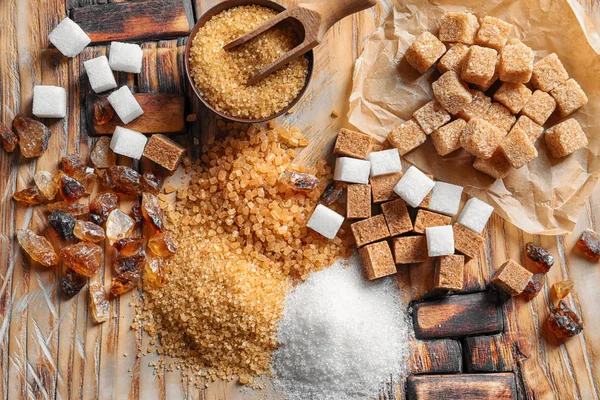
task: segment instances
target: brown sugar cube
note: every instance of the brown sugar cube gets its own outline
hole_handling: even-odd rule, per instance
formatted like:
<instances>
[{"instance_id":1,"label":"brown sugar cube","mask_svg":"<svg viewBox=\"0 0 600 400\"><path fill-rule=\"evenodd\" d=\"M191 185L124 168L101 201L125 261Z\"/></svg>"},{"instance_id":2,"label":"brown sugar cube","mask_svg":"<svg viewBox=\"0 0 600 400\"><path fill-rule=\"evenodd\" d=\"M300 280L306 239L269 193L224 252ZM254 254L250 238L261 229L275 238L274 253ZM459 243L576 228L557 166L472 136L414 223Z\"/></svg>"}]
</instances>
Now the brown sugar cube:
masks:
<instances>
[{"instance_id":1,"label":"brown sugar cube","mask_svg":"<svg viewBox=\"0 0 600 400\"><path fill-rule=\"evenodd\" d=\"M434 285L434 289L451 290L462 290L464 283L464 265L465 263L464 256L460 255L445 255L437 258L435 266Z\"/></svg>"},{"instance_id":2,"label":"brown sugar cube","mask_svg":"<svg viewBox=\"0 0 600 400\"><path fill-rule=\"evenodd\" d=\"M555 53L551 53L539 61L534 66L531 81L532 85L537 89L548 92L565 82L570 78L562 63Z\"/></svg>"},{"instance_id":3,"label":"brown sugar cube","mask_svg":"<svg viewBox=\"0 0 600 400\"><path fill-rule=\"evenodd\" d=\"M498 55L497 51L493 49L475 45L470 47L469 52L462 67L460 78L466 82L478 85L485 85L489 80L493 78L496 68L496 62Z\"/></svg>"},{"instance_id":4,"label":"brown sugar cube","mask_svg":"<svg viewBox=\"0 0 600 400\"><path fill-rule=\"evenodd\" d=\"M461 137L461 146L468 152L480 158L486 159L491 157L505 135L502 131L482 118L474 118L467 124Z\"/></svg>"},{"instance_id":5,"label":"brown sugar cube","mask_svg":"<svg viewBox=\"0 0 600 400\"><path fill-rule=\"evenodd\" d=\"M473 118L480 117L484 117L490 107L492 102L490 97L486 96L484 93L478 90L471 90L472 98L472 102L465 106L462 110L458 112L457 116L463 119L467 122Z\"/></svg>"},{"instance_id":6,"label":"brown sugar cube","mask_svg":"<svg viewBox=\"0 0 600 400\"><path fill-rule=\"evenodd\" d=\"M470 47L461 43L457 43L452 45L439 61L437 65L438 71L442 74L448 71L454 71L459 75L463 65Z\"/></svg>"},{"instance_id":7,"label":"brown sugar cube","mask_svg":"<svg viewBox=\"0 0 600 400\"><path fill-rule=\"evenodd\" d=\"M500 54L499 77L503 82L526 83L531 80L534 64L534 51L529 47L516 39L510 39L508 43L502 50Z\"/></svg>"},{"instance_id":8,"label":"brown sugar cube","mask_svg":"<svg viewBox=\"0 0 600 400\"><path fill-rule=\"evenodd\" d=\"M361 247L366 244L370 243L389 237L390 235L384 216L380 214L376 216L356 222L350 225L357 247Z\"/></svg>"},{"instance_id":9,"label":"brown sugar cube","mask_svg":"<svg viewBox=\"0 0 600 400\"><path fill-rule=\"evenodd\" d=\"M394 238L393 241L393 246L394 256L396 264L405 264L425 262L429 259L427 245L426 236L422 235L417 236L410 236Z\"/></svg>"},{"instance_id":10,"label":"brown sugar cube","mask_svg":"<svg viewBox=\"0 0 600 400\"><path fill-rule=\"evenodd\" d=\"M397 173L382 175L370 178L370 181L372 193L372 200L374 203L378 203L398 198L398 196L393 190L396 185L401 178L403 174L402 172L397 172Z\"/></svg>"},{"instance_id":11,"label":"brown sugar cube","mask_svg":"<svg viewBox=\"0 0 600 400\"><path fill-rule=\"evenodd\" d=\"M453 71L448 71L442 75L439 79L432 84L432 88L435 96L439 103L451 114L456 114L472 101L472 96L467 85L459 79L458 75Z\"/></svg>"},{"instance_id":12,"label":"brown sugar cube","mask_svg":"<svg viewBox=\"0 0 600 400\"><path fill-rule=\"evenodd\" d=\"M387 139L392 146L398 148L400 155L404 155L424 143L427 137L415 119L412 119L407 121L390 132Z\"/></svg>"},{"instance_id":13,"label":"brown sugar cube","mask_svg":"<svg viewBox=\"0 0 600 400\"><path fill-rule=\"evenodd\" d=\"M493 102L485 116L484 119L501 130L502 130L504 134L508 133L516 121L516 117L505 107L499 103Z\"/></svg>"},{"instance_id":14,"label":"brown sugar cube","mask_svg":"<svg viewBox=\"0 0 600 400\"><path fill-rule=\"evenodd\" d=\"M586 147L588 144L588 140L579 123L575 119L571 118L547 130L544 136L546 144L553 158L561 158L573 153L577 150Z\"/></svg>"},{"instance_id":15,"label":"brown sugar cube","mask_svg":"<svg viewBox=\"0 0 600 400\"><path fill-rule=\"evenodd\" d=\"M145 157L167 169L173 171L177 169L183 158L185 152L185 148L161 134L154 134L149 139L144 149L143 154Z\"/></svg>"},{"instance_id":16,"label":"brown sugar cube","mask_svg":"<svg viewBox=\"0 0 600 400\"><path fill-rule=\"evenodd\" d=\"M457 119L434 131L431 135L432 142L437 152L440 156L444 156L457 150L461 147L460 140L462 133L467 123L462 119Z\"/></svg>"},{"instance_id":17,"label":"brown sugar cube","mask_svg":"<svg viewBox=\"0 0 600 400\"><path fill-rule=\"evenodd\" d=\"M501 151L498 150L493 154L491 158L487 159L476 158L472 167L496 179L502 179L506 177L510 172L512 168L510 164L506 159Z\"/></svg>"},{"instance_id":18,"label":"brown sugar cube","mask_svg":"<svg viewBox=\"0 0 600 400\"><path fill-rule=\"evenodd\" d=\"M381 205L382 211L384 216L391 236L396 236L412 230L413 228L406 204L401 198Z\"/></svg>"},{"instance_id":19,"label":"brown sugar cube","mask_svg":"<svg viewBox=\"0 0 600 400\"><path fill-rule=\"evenodd\" d=\"M484 239L481 235L474 232L470 230L462 225L458 223L454 223L453 228L455 249L459 252L471 258L476 258L478 255L484 243Z\"/></svg>"},{"instance_id":20,"label":"brown sugar cube","mask_svg":"<svg viewBox=\"0 0 600 400\"><path fill-rule=\"evenodd\" d=\"M519 129L525 132L529 137L532 142L534 142L540 137L543 132L543 127L539 125L532 120L528 117L522 114L517 120L517 121L513 126L511 130Z\"/></svg>"},{"instance_id":21,"label":"brown sugar cube","mask_svg":"<svg viewBox=\"0 0 600 400\"><path fill-rule=\"evenodd\" d=\"M348 219L362 219L371 217L371 189L370 185L358 184L347 185L347 203L346 210Z\"/></svg>"},{"instance_id":22,"label":"brown sugar cube","mask_svg":"<svg viewBox=\"0 0 600 400\"><path fill-rule=\"evenodd\" d=\"M451 217L428 211L424 210L418 210L414 225L413 231L421 234L425 234L425 229L430 227L451 225Z\"/></svg>"},{"instance_id":23,"label":"brown sugar cube","mask_svg":"<svg viewBox=\"0 0 600 400\"><path fill-rule=\"evenodd\" d=\"M446 51L446 46L434 35L427 31L419 36L408 48L405 53L406 61L415 69L422 74L435 64L438 59L443 56Z\"/></svg>"},{"instance_id":24,"label":"brown sugar cube","mask_svg":"<svg viewBox=\"0 0 600 400\"><path fill-rule=\"evenodd\" d=\"M532 95L532 91L524 85L520 83L505 82L500 87L492 98L506 107L514 114L518 114L528 102Z\"/></svg>"},{"instance_id":25,"label":"brown sugar cube","mask_svg":"<svg viewBox=\"0 0 600 400\"><path fill-rule=\"evenodd\" d=\"M533 275L533 274L512 259L509 259L499 268L492 279L492 282L500 288L512 296L516 296L522 293Z\"/></svg>"},{"instance_id":26,"label":"brown sugar cube","mask_svg":"<svg viewBox=\"0 0 600 400\"><path fill-rule=\"evenodd\" d=\"M480 91L485 92L498 80L499 76L499 64L500 56L498 56L496 60L494 74L491 79L490 79L486 82L482 84L477 84L476 86Z\"/></svg>"},{"instance_id":27,"label":"brown sugar cube","mask_svg":"<svg viewBox=\"0 0 600 400\"><path fill-rule=\"evenodd\" d=\"M567 116L582 107L589 102L585 93L574 79L569 79L564 83L555 88L550 92L556 101L556 106L562 118L563 117Z\"/></svg>"},{"instance_id":28,"label":"brown sugar cube","mask_svg":"<svg viewBox=\"0 0 600 400\"><path fill-rule=\"evenodd\" d=\"M389 244L385 241L374 243L359 249L359 253L367 280L371 280L394 274L397 272L393 256Z\"/></svg>"},{"instance_id":29,"label":"brown sugar cube","mask_svg":"<svg viewBox=\"0 0 600 400\"><path fill-rule=\"evenodd\" d=\"M497 18L486 16L482 20L480 29L479 29L475 38L475 44L486 47L492 48L499 51L505 46L513 28L513 25Z\"/></svg>"},{"instance_id":30,"label":"brown sugar cube","mask_svg":"<svg viewBox=\"0 0 600 400\"><path fill-rule=\"evenodd\" d=\"M371 139L369 135L347 129L341 129L337 137L334 149L334 153L337 154L365 160L371 151Z\"/></svg>"},{"instance_id":31,"label":"brown sugar cube","mask_svg":"<svg viewBox=\"0 0 600 400\"><path fill-rule=\"evenodd\" d=\"M448 113L437 101L433 100L423 106L413 113L413 117L418 123L424 132L428 135L430 134L451 120L451 116Z\"/></svg>"},{"instance_id":32,"label":"brown sugar cube","mask_svg":"<svg viewBox=\"0 0 600 400\"><path fill-rule=\"evenodd\" d=\"M522 109L520 113L539 125L544 125L556 108L556 102L550 94L540 90L536 90Z\"/></svg>"},{"instance_id":33,"label":"brown sugar cube","mask_svg":"<svg viewBox=\"0 0 600 400\"><path fill-rule=\"evenodd\" d=\"M447 12L442 17L439 24L439 39L444 42L457 42L470 45L474 43L476 34L480 26L477 18L474 14L461 12Z\"/></svg>"},{"instance_id":34,"label":"brown sugar cube","mask_svg":"<svg viewBox=\"0 0 600 400\"><path fill-rule=\"evenodd\" d=\"M538 153L533 143L525 132L519 129L513 129L502 141L499 146L500 149L508 161L514 168L518 169L525 165L537 157Z\"/></svg>"}]
</instances>

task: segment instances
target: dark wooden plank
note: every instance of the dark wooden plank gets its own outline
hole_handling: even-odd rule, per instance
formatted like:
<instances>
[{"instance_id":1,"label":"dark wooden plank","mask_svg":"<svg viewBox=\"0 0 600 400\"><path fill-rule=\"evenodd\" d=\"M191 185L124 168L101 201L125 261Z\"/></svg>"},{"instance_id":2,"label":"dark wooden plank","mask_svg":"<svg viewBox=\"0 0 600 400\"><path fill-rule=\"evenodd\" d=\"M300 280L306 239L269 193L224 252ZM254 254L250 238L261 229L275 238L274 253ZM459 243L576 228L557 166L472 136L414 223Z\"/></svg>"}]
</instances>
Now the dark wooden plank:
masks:
<instances>
[{"instance_id":1,"label":"dark wooden plank","mask_svg":"<svg viewBox=\"0 0 600 400\"><path fill-rule=\"evenodd\" d=\"M99 120L96 116L95 109L101 107L108 107L112 112L112 109L106 100L106 96L99 96L91 93L87 96L86 103L86 111L89 128L91 133L100 135L113 133L116 126L124 126L142 133L150 134L155 133L179 133L185 131L185 97L179 94L161 93L154 94L144 93L138 93L134 95L136 99L145 113L125 126L120 119L115 113L110 121L99 126Z\"/></svg>"},{"instance_id":2,"label":"dark wooden plank","mask_svg":"<svg viewBox=\"0 0 600 400\"><path fill-rule=\"evenodd\" d=\"M413 307L413 319L415 334L418 339L424 339L467 336L501 332L504 326L502 310L498 293L491 291L471 294L448 296L440 299L416 303Z\"/></svg>"},{"instance_id":3,"label":"dark wooden plank","mask_svg":"<svg viewBox=\"0 0 600 400\"><path fill-rule=\"evenodd\" d=\"M513 371L515 366L514 355L514 341L510 340L503 334L498 335L469 337L462 340L464 351L465 367L468 372L500 372Z\"/></svg>"},{"instance_id":4,"label":"dark wooden plank","mask_svg":"<svg viewBox=\"0 0 600 400\"><path fill-rule=\"evenodd\" d=\"M407 381L407 400L443 400L458 399L481 400L502 400L517 399L515 379L513 374L509 373L499 373L497 374L477 374L443 375L426 375L410 376Z\"/></svg>"},{"instance_id":5,"label":"dark wooden plank","mask_svg":"<svg viewBox=\"0 0 600 400\"><path fill-rule=\"evenodd\" d=\"M93 43L101 43L113 41L138 41L174 38L188 35L193 25L193 17L189 0L146 0L121 3L111 3L79 8L74 8L71 12L71 17L90 37Z\"/></svg>"},{"instance_id":6,"label":"dark wooden plank","mask_svg":"<svg viewBox=\"0 0 600 400\"><path fill-rule=\"evenodd\" d=\"M463 369L462 366L462 353L460 341L449 339L440 339L438 340L424 341L416 340L411 343L412 350L411 363L412 372L415 374L436 374L461 373Z\"/></svg>"}]
</instances>

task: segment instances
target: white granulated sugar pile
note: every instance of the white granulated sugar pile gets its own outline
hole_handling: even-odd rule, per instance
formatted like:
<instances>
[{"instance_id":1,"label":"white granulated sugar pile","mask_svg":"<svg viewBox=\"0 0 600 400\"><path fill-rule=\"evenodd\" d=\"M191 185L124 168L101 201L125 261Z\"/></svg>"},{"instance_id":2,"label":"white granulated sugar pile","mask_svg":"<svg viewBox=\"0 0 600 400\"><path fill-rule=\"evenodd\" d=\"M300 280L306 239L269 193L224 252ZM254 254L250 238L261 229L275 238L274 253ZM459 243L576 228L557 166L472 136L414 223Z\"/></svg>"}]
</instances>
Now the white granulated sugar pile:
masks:
<instances>
[{"instance_id":1,"label":"white granulated sugar pile","mask_svg":"<svg viewBox=\"0 0 600 400\"><path fill-rule=\"evenodd\" d=\"M338 262L328 269L315 273L306 281L300 284L286 297L284 315L280 322L277 338L281 345L275 352L273 363L276 378L274 383L276 391L287 399L333 399L337 400L375 398L392 380L396 381L406 376L409 351L409 323L406 309L401 303L396 281L393 277L370 282L364 278L359 259L356 255L345 261Z\"/></svg>"}]
</instances>

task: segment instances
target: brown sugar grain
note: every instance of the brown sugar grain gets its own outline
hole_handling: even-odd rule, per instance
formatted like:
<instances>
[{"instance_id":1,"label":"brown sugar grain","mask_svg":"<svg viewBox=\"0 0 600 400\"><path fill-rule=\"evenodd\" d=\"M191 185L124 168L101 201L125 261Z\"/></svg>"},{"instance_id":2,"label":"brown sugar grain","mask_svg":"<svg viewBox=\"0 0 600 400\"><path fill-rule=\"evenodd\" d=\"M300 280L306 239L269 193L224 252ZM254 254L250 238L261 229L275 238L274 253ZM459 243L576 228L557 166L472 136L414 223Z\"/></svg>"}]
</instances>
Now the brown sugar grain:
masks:
<instances>
[{"instance_id":1,"label":"brown sugar grain","mask_svg":"<svg viewBox=\"0 0 600 400\"><path fill-rule=\"evenodd\" d=\"M185 148L163 135L159 134L155 134L151 136L144 149L143 155L147 158L167 169L173 171L177 169L182 160L185 153Z\"/></svg>"}]
</instances>

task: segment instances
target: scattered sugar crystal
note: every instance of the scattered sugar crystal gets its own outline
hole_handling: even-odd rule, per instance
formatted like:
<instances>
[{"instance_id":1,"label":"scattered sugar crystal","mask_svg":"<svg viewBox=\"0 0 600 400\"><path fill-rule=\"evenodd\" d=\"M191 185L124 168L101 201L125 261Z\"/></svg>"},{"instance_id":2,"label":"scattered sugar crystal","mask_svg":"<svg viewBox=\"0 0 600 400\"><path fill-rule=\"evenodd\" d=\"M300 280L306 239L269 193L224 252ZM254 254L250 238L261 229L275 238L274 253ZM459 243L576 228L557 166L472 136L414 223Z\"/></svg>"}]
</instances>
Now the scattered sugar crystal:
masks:
<instances>
[{"instance_id":1,"label":"scattered sugar crystal","mask_svg":"<svg viewBox=\"0 0 600 400\"><path fill-rule=\"evenodd\" d=\"M409 338L410 323L394 277L386 277L370 282L365 279L357 255L347 260L341 260L327 269L314 273L304 282L299 285L286 297L283 316L279 323L277 339L281 345L274 353L273 365L276 376L274 383L276 391L289 400L319 399L324 400L354 400L378 397L378 393L386 390L388 381L401 381L408 372L408 358L410 353Z\"/></svg>"},{"instance_id":2,"label":"scattered sugar crystal","mask_svg":"<svg viewBox=\"0 0 600 400\"><path fill-rule=\"evenodd\" d=\"M336 159L336 164L334 174L334 180L351 183L368 184L371 170L371 165L370 161L362 160L346 157L340 157Z\"/></svg>"},{"instance_id":3,"label":"scattered sugar crystal","mask_svg":"<svg viewBox=\"0 0 600 400\"><path fill-rule=\"evenodd\" d=\"M142 65L143 52L140 46L136 44L117 42L111 42L109 57L109 62L110 68L114 71L119 71L133 73L140 73Z\"/></svg>"},{"instance_id":4,"label":"scattered sugar crystal","mask_svg":"<svg viewBox=\"0 0 600 400\"><path fill-rule=\"evenodd\" d=\"M476 198L470 198L465 204L457 220L457 222L476 233L481 234L493 212L494 208L486 203Z\"/></svg>"},{"instance_id":5,"label":"scattered sugar crystal","mask_svg":"<svg viewBox=\"0 0 600 400\"><path fill-rule=\"evenodd\" d=\"M33 93L33 101L32 112L36 117L43 118L64 118L66 115L66 108L67 100L66 91L64 88L55 86L49 86L35 85Z\"/></svg>"},{"instance_id":6,"label":"scattered sugar crystal","mask_svg":"<svg viewBox=\"0 0 600 400\"><path fill-rule=\"evenodd\" d=\"M84 62L84 65L91 87L94 92L99 93L118 87L113 74L106 57L107 56L101 56Z\"/></svg>"},{"instance_id":7,"label":"scattered sugar crystal","mask_svg":"<svg viewBox=\"0 0 600 400\"><path fill-rule=\"evenodd\" d=\"M121 88L111 93L108 97L108 101L124 124L127 124L143 114L143 110L128 87L123 85Z\"/></svg>"},{"instance_id":8,"label":"scattered sugar crystal","mask_svg":"<svg viewBox=\"0 0 600 400\"><path fill-rule=\"evenodd\" d=\"M461 196L463 191L463 187L443 182L437 181L432 190L429 206L429 210L452 216L457 215L460 204Z\"/></svg>"},{"instance_id":9,"label":"scattered sugar crystal","mask_svg":"<svg viewBox=\"0 0 600 400\"><path fill-rule=\"evenodd\" d=\"M412 165L406 172L394 188L394 192L403 199L406 203L412 207L418 207L435 185L435 182L422 172Z\"/></svg>"},{"instance_id":10,"label":"scattered sugar crystal","mask_svg":"<svg viewBox=\"0 0 600 400\"><path fill-rule=\"evenodd\" d=\"M454 254L455 250L454 243L454 235L453 228L450 224L445 226L429 227L425 229L429 257L434 257Z\"/></svg>"},{"instance_id":11,"label":"scattered sugar crystal","mask_svg":"<svg viewBox=\"0 0 600 400\"><path fill-rule=\"evenodd\" d=\"M121 127L116 127L111 140L110 146L114 153L122 155L139 160L142 156L147 140L146 136L136 131Z\"/></svg>"},{"instance_id":12,"label":"scattered sugar crystal","mask_svg":"<svg viewBox=\"0 0 600 400\"><path fill-rule=\"evenodd\" d=\"M334 239L338 232L344 220L344 217L327 207L321 204L318 204L314 211L306 226L329 239Z\"/></svg>"},{"instance_id":13,"label":"scattered sugar crystal","mask_svg":"<svg viewBox=\"0 0 600 400\"><path fill-rule=\"evenodd\" d=\"M68 57L73 57L80 53L91 41L88 35L73 21L66 16L55 28L48 36L48 38L53 45L64 55Z\"/></svg>"},{"instance_id":14,"label":"scattered sugar crystal","mask_svg":"<svg viewBox=\"0 0 600 400\"><path fill-rule=\"evenodd\" d=\"M370 153L367 159L371 164L371 177L395 173L402 171L402 167L398 149L391 149L375 152Z\"/></svg>"}]
</instances>

